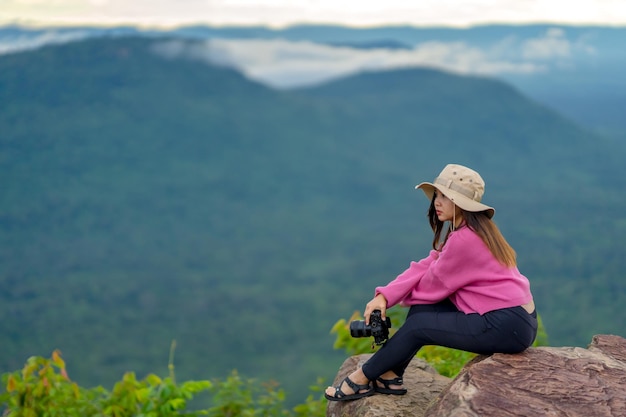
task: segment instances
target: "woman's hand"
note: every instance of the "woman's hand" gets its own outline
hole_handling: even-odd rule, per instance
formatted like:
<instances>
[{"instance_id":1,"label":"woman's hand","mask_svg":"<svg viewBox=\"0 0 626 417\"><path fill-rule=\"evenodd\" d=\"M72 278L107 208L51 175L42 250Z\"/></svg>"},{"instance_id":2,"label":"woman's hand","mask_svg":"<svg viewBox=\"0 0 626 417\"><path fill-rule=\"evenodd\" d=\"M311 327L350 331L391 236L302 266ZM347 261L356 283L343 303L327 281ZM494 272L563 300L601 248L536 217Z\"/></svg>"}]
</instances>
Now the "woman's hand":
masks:
<instances>
[{"instance_id":1,"label":"woman's hand","mask_svg":"<svg viewBox=\"0 0 626 417\"><path fill-rule=\"evenodd\" d=\"M383 294L379 294L374 297L371 301L367 303L366 308L364 313L365 323L367 325L369 325L370 315L375 310L381 310L381 317L383 321L386 320L386 315L387 301Z\"/></svg>"}]
</instances>

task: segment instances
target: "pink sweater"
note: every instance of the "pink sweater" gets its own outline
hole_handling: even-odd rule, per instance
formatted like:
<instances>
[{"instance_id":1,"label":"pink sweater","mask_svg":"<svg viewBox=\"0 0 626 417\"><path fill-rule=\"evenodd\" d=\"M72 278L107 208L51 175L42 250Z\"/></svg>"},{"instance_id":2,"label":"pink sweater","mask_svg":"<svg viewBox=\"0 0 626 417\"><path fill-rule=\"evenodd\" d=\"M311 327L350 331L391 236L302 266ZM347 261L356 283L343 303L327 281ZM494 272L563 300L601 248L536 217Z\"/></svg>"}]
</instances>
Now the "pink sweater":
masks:
<instances>
[{"instance_id":1,"label":"pink sweater","mask_svg":"<svg viewBox=\"0 0 626 417\"><path fill-rule=\"evenodd\" d=\"M400 303L404 305L433 304L449 298L459 310L467 314L472 313L483 314L493 310L523 305L531 301L532 297L528 279L520 273L517 267L506 267L498 262L478 235L467 227L462 227L451 233L441 252L432 250L427 257L418 262L411 262L409 268L386 286L376 288L376 294L383 294L387 301L388 308Z\"/></svg>"}]
</instances>

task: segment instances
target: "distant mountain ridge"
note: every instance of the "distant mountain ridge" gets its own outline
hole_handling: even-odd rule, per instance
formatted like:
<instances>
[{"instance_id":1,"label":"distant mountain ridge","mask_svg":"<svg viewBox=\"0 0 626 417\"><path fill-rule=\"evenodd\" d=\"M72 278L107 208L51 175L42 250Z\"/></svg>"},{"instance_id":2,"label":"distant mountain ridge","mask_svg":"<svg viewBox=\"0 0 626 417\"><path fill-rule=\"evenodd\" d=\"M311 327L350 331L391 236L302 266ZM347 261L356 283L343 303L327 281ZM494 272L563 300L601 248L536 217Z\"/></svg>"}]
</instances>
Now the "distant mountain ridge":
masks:
<instances>
[{"instance_id":1,"label":"distant mountain ridge","mask_svg":"<svg viewBox=\"0 0 626 417\"><path fill-rule=\"evenodd\" d=\"M622 143L593 135L499 81L422 69L364 73L315 88L279 91L251 81L236 71L192 60L165 58L160 47L172 38L123 37L94 39L0 56L0 176L5 179L0 197L0 320L6 338L0 370L19 369L26 357L59 348L79 366L69 372L83 384L108 384L125 371L164 372L170 340L178 340L177 371L181 378L216 377L236 368L244 374L276 379L298 395L318 376L331 378L344 356L332 350L333 336L327 333L335 321L361 309L375 286L384 283L429 249L431 237L424 216L428 201L412 187L419 181L432 179L447 162L458 162L477 168L489 183L485 199L497 209L496 220L518 252L521 270L530 277L548 333L556 344L586 343L592 334L624 332L622 283L615 279L625 268L621 245L625 224L622 163L626 151Z\"/></svg>"},{"instance_id":2,"label":"distant mountain ridge","mask_svg":"<svg viewBox=\"0 0 626 417\"><path fill-rule=\"evenodd\" d=\"M535 99L550 106L583 126L620 138L626 138L626 82L622 75L626 69L626 27L614 27L537 24L533 25L489 25L463 28L393 26L366 28L355 28L327 25L303 25L277 29L262 27L225 27L191 26L168 30L149 30L131 27L97 28L85 27L32 29L15 26L0 27L0 53L33 48L46 44L104 36L123 36L172 37L183 40L225 41L235 49L222 45L220 55L229 57L233 66L258 75L258 79L271 85L296 86L340 76L348 70L353 73L368 70L367 65L379 65L381 69L401 65L433 65L444 69L501 78L513 84ZM261 52L258 44L242 45L250 41L265 42L268 49ZM368 50L375 54L370 57L352 58ZM295 53L300 59L291 66L288 61ZM286 43L294 43L292 49L272 51L272 48L287 48ZM257 64L254 56L260 53L266 58ZM320 52L319 45L327 45L328 51ZM308 47L317 48L311 53L306 51ZM276 41L283 46L269 46ZM310 60L306 66L301 59ZM331 54L332 59L326 58L324 54ZM394 57L385 55L395 51ZM266 62L273 57L276 62ZM318 71L308 70L318 66Z\"/></svg>"}]
</instances>

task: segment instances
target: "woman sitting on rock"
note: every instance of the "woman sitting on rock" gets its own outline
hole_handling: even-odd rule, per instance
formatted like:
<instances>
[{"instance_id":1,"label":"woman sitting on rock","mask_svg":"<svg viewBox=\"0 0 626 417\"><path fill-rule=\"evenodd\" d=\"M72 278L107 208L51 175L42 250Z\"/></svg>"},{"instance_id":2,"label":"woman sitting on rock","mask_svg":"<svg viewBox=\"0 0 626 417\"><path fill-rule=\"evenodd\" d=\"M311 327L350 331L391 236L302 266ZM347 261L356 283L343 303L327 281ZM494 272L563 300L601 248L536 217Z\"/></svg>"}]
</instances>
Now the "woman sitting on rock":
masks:
<instances>
[{"instance_id":1,"label":"woman sitting on rock","mask_svg":"<svg viewBox=\"0 0 626 417\"><path fill-rule=\"evenodd\" d=\"M464 166L449 164L432 183L425 182L418 185L430 200L428 218L434 233L433 248L427 257L418 262L411 262L409 268L388 284L375 289L375 297L366 304L364 315L367 326L373 310L381 310L382 320L386 320L386 309L398 304L410 306L405 323L365 364L343 380L337 387L327 387L325 397L332 401L348 401L379 393L401 395L406 393L402 379L405 368L423 345L438 345L480 354L503 353L518 353L531 346L536 336L538 322L528 279L520 273L516 265L516 254L492 220L495 210L481 202L485 186L484 181L478 173Z\"/></svg>"}]
</instances>

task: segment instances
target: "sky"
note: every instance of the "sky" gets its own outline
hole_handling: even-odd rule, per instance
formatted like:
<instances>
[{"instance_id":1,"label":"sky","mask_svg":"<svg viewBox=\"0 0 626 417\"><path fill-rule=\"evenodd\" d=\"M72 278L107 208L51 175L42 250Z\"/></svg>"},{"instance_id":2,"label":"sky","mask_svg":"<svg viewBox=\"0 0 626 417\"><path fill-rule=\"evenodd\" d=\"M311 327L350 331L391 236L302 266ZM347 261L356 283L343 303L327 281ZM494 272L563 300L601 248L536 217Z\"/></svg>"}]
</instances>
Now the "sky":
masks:
<instances>
[{"instance_id":1,"label":"sky","mask_svg":"<svg viewBox=\"0 0 626 417\"><path fill-rule=\"evenodd\" d=\"M31 25L133 25L147 27L173 27L193 24L228 25L261 25L279 28L296 24L313 23L338 24L357 27L393 25L466 27L479 24L500 23L514 24L535 23L585 24L626 26L626 1L622 0L0 0L0 25L14 24Z\"/></svg>"}]
</instances>

